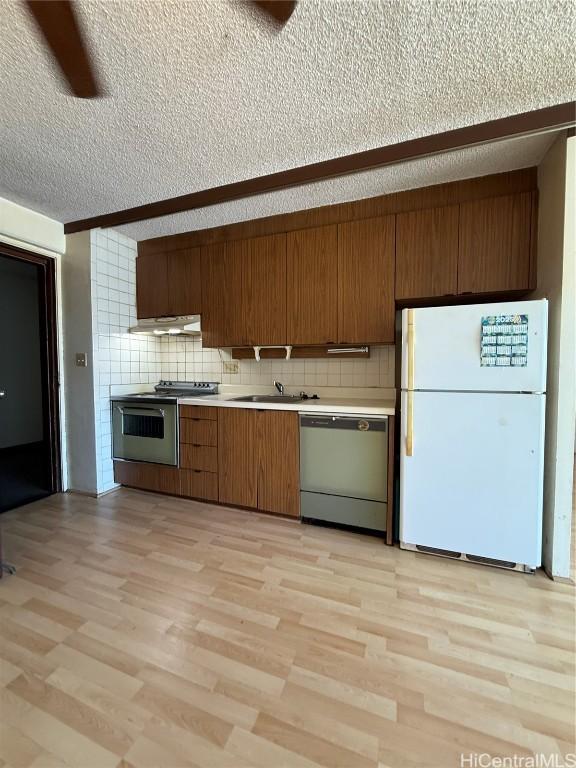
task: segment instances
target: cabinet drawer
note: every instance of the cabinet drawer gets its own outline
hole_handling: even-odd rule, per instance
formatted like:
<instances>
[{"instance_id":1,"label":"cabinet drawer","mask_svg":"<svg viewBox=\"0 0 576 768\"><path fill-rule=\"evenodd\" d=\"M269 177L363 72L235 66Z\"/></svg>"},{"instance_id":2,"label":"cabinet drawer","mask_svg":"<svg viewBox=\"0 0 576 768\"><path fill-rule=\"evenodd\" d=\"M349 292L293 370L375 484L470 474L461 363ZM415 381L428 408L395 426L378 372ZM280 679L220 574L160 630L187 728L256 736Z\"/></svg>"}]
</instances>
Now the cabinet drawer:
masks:
<instances>
[{"instance_id":1,"label":"cabinet drawer","mask_svg":"<svg viewBox=\"0 0 576 768\"><path fill-rule=\"evenodd\" d=\"M181 418L217 420L218 409L216 407L204 406L199 406L181 405L179 408L179 414Z\"/></svg>"},{"instance_id":2,"label":"cabinet drawer","mask_svg":"<svg viewBox=\"0 0 576 768\"><path fill-rule=\"evenodd\" d=\"M179 471L177 468L154 464L125 461L114 461L114 478L117 483L141 489L177 495L180 491Z\"/></svg>"},{"instance_id":3,"label":"cabinet drawer","mask_svg":"<svg viewBox=\"0 0 576 768\"><path fill-rule=\"evenodd\" d=\"M217 421L213 420L180 418L180 443L187 444L193 444L207 446L217 446Z\"/></svg>"},{"instance_id":4,"label":"cabinet drawer","mask_svg":"<svg viewBox=\"0 0 576 768\"><path fill-rule=\"evenodd\" d=\"M218 466L217 447L187 444L182 444L180 451L180 465L182 469L187 469L204 470L210 472L218 472Z\"/></svg>"},{"instance_id":5,"label":"cabinet drawer","mask_svg":"<svg viewBox=\"0 0 576 768\"><path fill-rule=\"evenodd\" d=\"M180 470L181 484L181 495L201 499L212 501L216 501L218 497L218 476L216 473L199 470Z\"/></svg>"}]
</instances>

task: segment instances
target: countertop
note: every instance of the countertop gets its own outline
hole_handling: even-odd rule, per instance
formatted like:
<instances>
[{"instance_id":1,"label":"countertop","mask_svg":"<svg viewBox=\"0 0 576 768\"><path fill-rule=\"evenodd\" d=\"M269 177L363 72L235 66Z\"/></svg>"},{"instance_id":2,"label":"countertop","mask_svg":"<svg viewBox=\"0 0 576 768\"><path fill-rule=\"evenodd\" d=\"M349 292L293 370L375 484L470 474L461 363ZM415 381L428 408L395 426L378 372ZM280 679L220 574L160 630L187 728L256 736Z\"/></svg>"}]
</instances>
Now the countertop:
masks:
<instances>
[{"instance_id":1,"label":"countertop","mask_svg":"<svg viewBox=\"0 0 576 768\"><path fill-rule=\"evenodd\" d=\"M311 399L293 403L266 403L240 402L233 399L239 395L229 394L219 394L197 397L178 398L178 405L192 405L241 408L280 410L287 410L302 413L317 413L363 415L368 416L388 416L395 415L395 398L371 399L339 398L321 397L316 400Z\"/></svg>"}]
</instances>

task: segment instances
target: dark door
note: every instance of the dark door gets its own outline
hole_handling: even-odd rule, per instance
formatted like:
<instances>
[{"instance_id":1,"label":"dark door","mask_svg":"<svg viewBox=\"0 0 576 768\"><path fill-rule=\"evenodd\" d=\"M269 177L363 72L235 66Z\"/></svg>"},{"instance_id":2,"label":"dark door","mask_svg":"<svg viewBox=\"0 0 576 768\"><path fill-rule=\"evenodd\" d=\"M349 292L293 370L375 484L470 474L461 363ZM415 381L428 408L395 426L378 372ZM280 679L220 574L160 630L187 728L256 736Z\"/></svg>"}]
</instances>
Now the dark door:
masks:
<instances>
[{"instance_id":1,"label":"dark door","mask_svg":"<svg viewBox=\"0 0 576 768\"><path fill-rule=\"evenodd\" d=\"M54 428L55 390L51 392L53 369L51 354L55 339L55 329L50 321L53 316L49 306L53 301L53 266L36 259L14 258L0 253L0 513L53 493L59 486L59 467L57 453L58 438Z\"/></svg>"}]
</instances>

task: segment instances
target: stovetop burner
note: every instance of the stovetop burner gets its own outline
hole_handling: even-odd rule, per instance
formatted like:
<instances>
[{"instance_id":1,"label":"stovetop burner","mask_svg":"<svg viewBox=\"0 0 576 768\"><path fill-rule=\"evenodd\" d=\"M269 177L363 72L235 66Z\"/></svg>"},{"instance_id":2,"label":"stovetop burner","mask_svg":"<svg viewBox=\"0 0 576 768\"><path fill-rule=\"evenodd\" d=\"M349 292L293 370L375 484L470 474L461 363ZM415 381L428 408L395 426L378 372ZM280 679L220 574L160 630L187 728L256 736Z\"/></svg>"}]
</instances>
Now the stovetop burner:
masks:
<instances>
[{"instance_id":1,"label":"stovetop burner","mask_svg":"<svg viewBox=\"0 0 576 768\"><path fill-rule=\"evenodd\" d=\"M178 397L194 397L218 394L218 382L199 382L173 381L161 380L158 385L155 385L153 392L142 392L130 394L116 399L138 399L142 400L146 399L150 400L154 399L168 401L176 401Z\"/></svg>"}]
</instances>

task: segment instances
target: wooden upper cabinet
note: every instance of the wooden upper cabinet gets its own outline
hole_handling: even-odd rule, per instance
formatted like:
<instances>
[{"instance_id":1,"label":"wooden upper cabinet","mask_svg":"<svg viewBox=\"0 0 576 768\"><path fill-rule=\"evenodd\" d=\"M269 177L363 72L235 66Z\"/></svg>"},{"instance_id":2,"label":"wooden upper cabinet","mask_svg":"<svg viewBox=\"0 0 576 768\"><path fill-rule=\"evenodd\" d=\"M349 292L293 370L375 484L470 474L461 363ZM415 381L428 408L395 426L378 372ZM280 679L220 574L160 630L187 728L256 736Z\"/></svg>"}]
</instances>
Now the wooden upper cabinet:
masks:
<instances>
[{"instance_id":1,"label":"wooden upper cabinet","mask_svg":"<svg viewBox=\"0 0 576 768\"><path fill-rule=\"evenodd\" d=\"M202 311L201 298L201 271L200 248L192 248L137 256L136 266L137 316L143 318L198 314Z\"/></svg>"},{"instance_id":2,"label":"wooden upper cabinet","mask_svg":"<svg viewBox=\"0 0 576 768\"><path fill-rule=\"evenodd\" d=\"M337 258L337 225L328 226L287 232L287 343L297 345L336 343L338 339L338 281Z\"/></svg>"},{"instance_id":3,"label":"wooden upper cabinet","mask_svg":"<svg viewBox=\"0 0 576 768\"><path fill-rule=\"evenodd\" d=\"M458 293L479 293L517 290L530 288L530 279L532 192L473 201L460 204L459 238Z\"/></svg>"},{"instance_id":4,"label":"wooden upper cabinet","mask_svg":"<svg viewBox=\"0 0 576 768\"><path fill-rule=\"evenodd\" d=\"M279 514L298 517L300 513L299 452L299 417L297 413L286 411L263 410L258 412L257 431L259 457L258 462L258 509Z\"/></svg>"},{"instance_id":5,"label":"wooden upper cabinet","mask_svg":"<svg viewBox=\"0 0 576 768\"><path fill-rule=\"evenodd\" d=\"M168 275L167 257L165 253L149 254L138 256L136 260L136 283L137 317L144 318L161 317L169 314Z\"/></svg>"},{"instance_id":6,"label":"wooden upper cabinet","mask_svg":"<svg viewBox=\"0 0 576 768\"><path fill-rule=\"evenodd\" d=\"M396 218L396 281L395 294L397 300L436 297L455 295L458 290L458 235L459 207L456 205L415 211L398 214Z\"/></svg>"},{"instance_id":7,"label":"wooden upper cabinet","mask_svg":"<svg viewBox=\"0 0 576 768\"><path fill-rule=\"evenodd\" d=\"M243 278L241 287L242 319L243 335L249 345L282 345L287 343L286 338L286 234L279 234L229 243L228 247L233 251L238 253L242 263L242 272Z\"/></svg>"},{"instance_id":8,"label":"wooden upper cabinet","mask_svg":"<svg viewBox=\"0 0 576 768\"><path fill-rule=\"evenodd\" d=\"M204 347L220 347L258 345L281 345L286 343L286 235L275 235L207 246L202 248L203 304L202 327Z\"/></svg>"},{"instance_id":9,"label":"wooden upper cabinet","mask_svg":"<svg viewBox=\"0 0 576 768\"><path fill-rule=\"evenodd\" d=\"M394 300L395 256L395 216L382 217L338 224L338 341L345 344L368 343L393 343L395 338L395 305Z\"/></svg>"},{"instance_id":10,"label":"wooden upper cabinet","mask_svg":"<svg viewBox=\"0 0 576 768\"><path fill-rule=\"evenodd\" d=\"M225 242L201 247L202 269L202 301L203 311L201 320L202 332L202 342L204 347L222 347L234 345L242 346L248 343L242 332L242 307L241 300L242 264L238 256L229 249Z\"/></svg>"},{"instance_id":11,"label":"wooden upper cabinet","mask_svg":"<svg viewBox=\"0 0 576 768\"><path fill-rule=\"evenodd\" d=\"M198 314L202 313L202 306L201 287L202 283L201 266L201 256L200 247L167 252L167 272L169 303L169 314L179 316Z\"/></svg>"},{"instance_id":12,"label":"wooden upper cabinet","mask_svg":"<svg viewBox=\"0 0 576 768\"><path fill-rule=\"evenodd\" d=\"M260 414L258 410L239 408L218 408L218 499L220 503L257 508L258 455L257 446L257 419Z\"/></svg>"}]
</instances>

